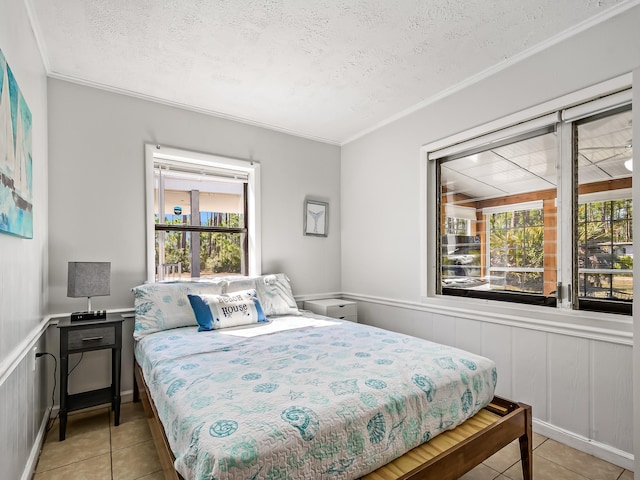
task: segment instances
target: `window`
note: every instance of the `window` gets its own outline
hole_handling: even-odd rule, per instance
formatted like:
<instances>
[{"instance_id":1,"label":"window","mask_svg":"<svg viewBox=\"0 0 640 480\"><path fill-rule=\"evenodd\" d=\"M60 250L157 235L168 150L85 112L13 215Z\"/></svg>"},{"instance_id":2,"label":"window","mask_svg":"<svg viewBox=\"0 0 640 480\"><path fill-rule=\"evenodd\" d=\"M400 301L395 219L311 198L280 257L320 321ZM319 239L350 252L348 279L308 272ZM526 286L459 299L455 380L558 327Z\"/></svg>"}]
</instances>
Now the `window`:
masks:
<instances>
[{"instance_id":1,"label":"window","mask_svg":"<svg viewBox=\"0 0 640 480\"><path fill-rule=\"evenodd\" d=\"M537 205L525 205L517 204L510 210L499 209L485 215L488 230L486 250L488 254L487 262L491 290L498 290L544 294L544 220L542 202L535 202Z\"/></svg>"},{"instance_id":2,"label":"window","mask_svg":"<svg viewBox=\"0 0 640 480\"><path fill-rule=\"evenodd\" d=\"M578 258L579 298L585 299L592 298L626 300L632 299L632 288L633 246L631 233L632 213L631 198L619 200L591 202L579 206L578 221Z\"/></svg>"},{"instance_id":3,"label":"window","mask_svg":"<svg viewBox=\"0 0 640 480\"><path fill-rule=\"evenodd\" d=\"M256 224L257 211L255 199L258 184L257 172L258 166L249 162L169 149L147 146L147 191L149 224L148 241L149 280L154 281L212 277L222 275L245 275L257 273Z\"/></svg>"},{"instance_id":4,"label":"window","mask_svg":"<svg viewBox=\"0 0 640 480\"><path fill-rule=\"evenodd\" d=\"M631 314L631 301L633 297L633 256L631 184L632 160L632 110L628 107L624 107L582 119L574 123L574 137L576 144L577 182L578 203L576 223L577 265L577 292L578 306L583 309L613 311Z\"/></svg>"},{"instance_id":5,"label":"window","mask_svg":"<svg viewBox=\"0 0 640 480\"><path fill-rule=\"evenodd\" d=\"M429 159L435 161L436 205L436 294L479 298L556 307L630 314L633 285L633 259L631 183L632 152L630 92L626 91L562 111L428 153Z\"/></svg>"},{"instance_id":6,"label":"window","mask_svg":"<svg viewBox=\"0 0 640 480\"><path fill-rule=\"evenodd\" d=\"M514 301L523 301L554 305L556 284L555 259L555 239L550 227L555 221L556 182L554 177L558 148L555 126L549 125L494 144L491 148L475 150L442 157L438 162L441 194L440 207L445 219L440 239L444 246L441 264L440 294L466 296ZM451 238L446 229L447 214L461 208L474 212L470 235ZM475 249L470 249L468 245L476 245Z\"/></svg>"}]
</instances>

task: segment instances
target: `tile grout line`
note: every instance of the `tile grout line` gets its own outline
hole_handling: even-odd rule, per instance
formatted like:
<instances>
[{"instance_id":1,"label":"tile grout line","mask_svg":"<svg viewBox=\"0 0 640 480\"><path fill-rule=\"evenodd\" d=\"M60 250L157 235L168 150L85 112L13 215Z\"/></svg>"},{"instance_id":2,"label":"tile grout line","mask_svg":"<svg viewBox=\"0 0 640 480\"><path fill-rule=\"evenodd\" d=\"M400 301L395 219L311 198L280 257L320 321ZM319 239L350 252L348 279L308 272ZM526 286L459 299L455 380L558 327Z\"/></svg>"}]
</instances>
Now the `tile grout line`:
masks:
<instances>
[{"instance_id":1,"label":"tile grout line","mask_svg":"<svg viewBox=\"0 0 640 480\"><path fill-rule=\"evenodd\" d=\"M594 480L582 474L573 470L567 466L557 462L553 460L551 460L543 456L540 457L543 458L547 461L554 464L574 474L583 479L588 480Z\"/></svg>"},{"instance_id":2,"label":"tile grout line","mask_svg":"<svg viewBox=\"0 0 640 480\"><path fill-rule=\"evenodd\" d=\"M597 480L574 470L568 466L564 464L551 459L541 454L540 457L573 473L587 480ZM613 466L617 468L621 468L622 470L613 480L620 480L626 469L617 465L611 463L590 454L586 454L592 457L597 461L600 461ZM587 453L585 452L580 452L578 449L577 451L581 453ZM549 437L545 441L549 440ZM543 444L541 443L539 446Z\"/></svg>"},{"instance_id":3,"label":"tile grout line","mask_svg":"<svg viewBox=\"0 0 640 480\"><path fill-rule=\"evenodd\" d=\"M498 471L498 476L494 477L494 480L500 476L503 476L510 480L514 480L506 474L507 471L522 462L520 458L513 463L509 465L502 471ZM535 450L542 445L550 438L544 436L544 440L534 447L532 443L532 452L535 453ZM488 465L484 462L481 463L492 470L496 471L496 470ZM533 442L533 437L530 441Z\"/></svg>"},{"instance_id":4,"label":"tile grout line","mask_svg":"<svg viewBox=\"0 0 640 480\"><path fill-rule=\"evenodd\" d=\"M43 474L64 468L69 467L75 464L80 463L91 460L104 455L104 453L97 453L88 457L75 460L68 463L61 464L47 469L39 472L34 472L34 478L36 474ZM46 434L48 435L52 432L56 425L60 428L60 423L59 419L54 419L51 430ZM48 448L45 441L42 448L39 456L38 461L39 462L43 452L44 452L45 448Z\"/></svg>"}]
</instances>

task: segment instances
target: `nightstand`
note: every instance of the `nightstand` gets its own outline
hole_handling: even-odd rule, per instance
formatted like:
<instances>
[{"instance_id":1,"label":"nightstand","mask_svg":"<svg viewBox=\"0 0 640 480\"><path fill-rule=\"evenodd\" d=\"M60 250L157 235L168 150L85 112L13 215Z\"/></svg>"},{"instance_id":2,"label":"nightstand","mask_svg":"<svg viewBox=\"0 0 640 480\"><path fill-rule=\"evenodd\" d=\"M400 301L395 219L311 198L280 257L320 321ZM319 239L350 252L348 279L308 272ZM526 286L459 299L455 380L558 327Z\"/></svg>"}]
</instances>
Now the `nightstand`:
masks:
<instances>
[{"instance_id":1,"label":"nightstand","mask_svg":"<svg viewBox=\"0 0 640 480\"><path fill-rule=\"evenodd\" d=\"M351 321L357 323L357 303L353 301L338 299L324 299L320 300L304 301L304 309L309 310L315 313L326 316Z\"/></svg>"},{"instance_id":2,"label":"nightstand","mask_svg":"<svg viewBox=\"0 0 640 480\"><path fill-rule=\"evenodd\" d=\"M114 414L114 425L119 426L120 408L121 355L122 341L122 327L123 319L120 314L108 314L106 320L94 321L81 321L71 322L69 317L59 321L58 326L60 333L60 380L59 441L65 440L67 417L67 413L92 406L110 403ZM68 358L69 354L91 351L111 348L111 386L95 390L73 394L68 394Z\"/></svg>"}]
</instances>

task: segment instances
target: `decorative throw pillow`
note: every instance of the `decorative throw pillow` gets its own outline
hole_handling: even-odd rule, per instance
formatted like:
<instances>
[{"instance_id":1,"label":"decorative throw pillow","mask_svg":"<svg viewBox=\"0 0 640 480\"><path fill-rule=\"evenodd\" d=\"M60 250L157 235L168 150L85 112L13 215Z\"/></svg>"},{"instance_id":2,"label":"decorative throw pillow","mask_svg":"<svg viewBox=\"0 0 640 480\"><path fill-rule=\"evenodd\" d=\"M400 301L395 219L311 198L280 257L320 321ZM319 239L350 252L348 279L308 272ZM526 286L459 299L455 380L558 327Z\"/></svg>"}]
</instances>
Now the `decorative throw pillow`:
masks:
<instances>
[{"instance_id":1,"label":"decorative throw pillow","mask_svg":"<svg viewBox=\"0 0 640 480\"><path fill-rule=\"evenodd\" d=\"M159 282L140 285L131 289L134 295L135 319L134 338L138 340L145 335L168 329L197 325L195 317L187 297L188 294L222 294L224 282L186 282L164 283Z\"/></svg>"},{"instance_id":2,"label":"decorative throw pillow","mask_svg":"<svg viewBox=\"0 0 640 480\"><path fill-rule=\"evenodd\" d=\"M219 295L201 294L189 294L188 298L199 326L198 331L205 331L263 322L267 321L259 301L256 296L256 291L252 289Z\"/></svg>"},{"instance_id":3,"label":"decorative throw pillow","mask_svg":"<svg viewBox=\"0 0 640 480\"><path fill-rule=\"evenodd\" d=\"M288 277L283 273L279 273L254 277L240 277L228 278L224 290L225 293L230 293L241 290L251 289L255 289L259 300L266 316L281 315L302 315L299 311L291 289Z\"/></svg>"},{"instance_id":4,"label":"decorative throw pillow","mask_svg":"<svg viewBox=\"0 0 640 480\"><path fill-rule=\"evenodd\" d=\"M279 274L265 275L256 279L256 291L262 305L267 316L276 315L300 315L297 305L292 292L288 277L282 273Z\"/></svg>"}]
</instances>

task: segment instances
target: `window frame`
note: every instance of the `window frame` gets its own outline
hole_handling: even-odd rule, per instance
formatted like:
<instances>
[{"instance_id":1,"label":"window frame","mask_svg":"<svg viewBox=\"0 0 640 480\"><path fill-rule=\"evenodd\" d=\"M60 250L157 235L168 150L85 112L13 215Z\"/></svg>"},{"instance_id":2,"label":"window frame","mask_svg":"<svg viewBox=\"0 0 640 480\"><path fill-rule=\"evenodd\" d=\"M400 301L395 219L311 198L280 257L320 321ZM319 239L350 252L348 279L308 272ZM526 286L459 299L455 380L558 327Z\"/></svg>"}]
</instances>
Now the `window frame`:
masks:
<instances>
[{"instance_id":1,"label":"window frame","mask_svg":"<svg viewBox=\"0 0 640 480\"><path fill-rule=\"evenodd\" d=\"M571 142L566 140L572 124L561 121L574 122L577 118L575 112L581 110L581 118L595 115L591 107L597 106L603 112L631 102L631 73L619 77L514 114L473 129L450 136L423 146L421 150L420 174L420 241L421 247L420 266L421 301L437 311L444 305L459 312L474 312L475 316L486 307L491 309L491 315L486 318L495 321L496 316L516 318L538 328L542 323L547 324L549 308L532 305L507 305L503 302L493 302L489 299L466 299L464 303L438 293L439 255L437 221L440 212L439 197L433 193L441 191L435 159L469 150L475 141L476 147L486 142L478 141L484 135L497 141L514 136L513 132L505 135L505 128L526 131L526 123L531 119L540 121L545 115L563 115L557 119L560 154L566 157L567 151L572 152ZM605 313L595 314L587 310L572 310L572 300L567 286L563 286L561 300L557 301L556 320L574 325L598 324L604 318L624 329L629 327L631 318ZM557 235L558 244L565 246L558 249L558 274L564 279L570 278L573 270L571 256L566 256L570 251L573 256L572 242L562 240L568 238L573 239L573 220L568 224L560 220ZM571 178L574 169L568 165L557 165L561 180L558 184L558 205L575 202L571 184L562 179ZM573 212L574 208L564 208L565 212ZM573 170L570 174L561 172L568 169Z\"/></svg>"},{"instance_id":2,"label":"window frame","mask_svg":"<svg viewBox=\"0 0 640 480\"><path fill-rule=\"evenodd\" d=\"M434 191L438 192L436 201L435 226L437 232L441 231L442 193L441 165L478 153L551 134L557 134L560 117L559 112L553 112L527 122L520 123L462 143L428 153L429 162L435 164L436 187ZM558 306L558 300L556 296L517 291L491 289L487 290L478 290L442 287L440 273L442 268L440 256L436 260L436 277L434 281L435 295L463 297L531 305ZM490 262L490 214L498 212L518 211L523 209L536 208L540 209L544 206L542 200L529 201L491 207L484 207L482 213L486 216L484 230L486 232L484 261L487 271L491 271ZM441 250L441 235L437 234L435 240L437 252ZM560 152L560 145L558 141L556 147ZM522 273L526 269L516 269ZM445 212L448 204L444 204Z\"/></svg>"},{"instance_id":3,"label":"window frame","mask_svg":"<svg viewBox=\"0 0 640 480\"><path fill-rule=\"evenodd\" d=\"M155 283L156 272L155 257L155 240L156 230L154 206L154 165L157 160L162 162L175 163L195 167L200 165L209 169L218 169L221 175L241 172L247 176L247 180L245 188L245 205L246 215L245 222L247 230L246 240L247 270L247 275L254 276L261 274L260 201L260 166L259 162L220 156L153 144L145 144L145 161L146 239L147 283ZM173 230L194 231L215 231L218 227L196 227L190 225L169 228ZM225 232L229 233L232 229L224 228Z\"/></svg>"},{"instance_id":4,"label":"window frame","mask_svg":"<svg viewBox=\"0 0 640 480\"><path fill-rule=\"evenodd\" d=\"M580 290L580 276L590 274L610 276L610 288L613 289L613 275L633 275L633 269L629 270L617 269L594 269L588 272L584 266L581 270L579 263L576 266L576 279L574 283L577 292L575 297L579 310L587 310L599 312L603 312L618 313L628 315L632 315L632 302L625 302L621 300L615 300L615 301L592 297L584 296L579 296ZM607 196L602 194L606 192L597 192L597 194L588 194L579 196L579 205L586 205L597 202L609 203L621 200L630 200L632 197L630 188L626 189L613 190L614 194ZM579 230L582 226L576 216L576 244L579 244ZM613 224L614 220L609 217L608 221ZM611 240L611 247L613 250L613 237ZM626 219L626 223L633 220Z\"/></svg>"},{"instance_id":5,"label":"window frame","mask_svg":"<svg viewBox=\"0 0 640 480\"><path fill-rule=\"evenodd\" d=\"M592 107L590 111L587 104L569 109L562 116L564 123L568 124L572 130L572 139L575 145L578 141L578 126L633 109L629 90L612 95L615 100L606 102L606 97L592 102ZM633 302L624 302L620 300L613 301L579 296L580 277L578 251L576 248L572 253L574 261L573 263L571 293L570 297L572 310L581 311L588 311L626 315L631 317L633 313ZM606 190L595 193L579 194L578 172L576 170L571 176L576 185L572 185L574 215L571 219L573 227L573 244L578 245L579 232L578 211L580 205L600 201L606 202L629 198L633 199L633 188L612 190ZM577 169L577 159L573 157L572 167ZM577 152L571 152L577 157Z\"/></svg>"}]
</instances>

